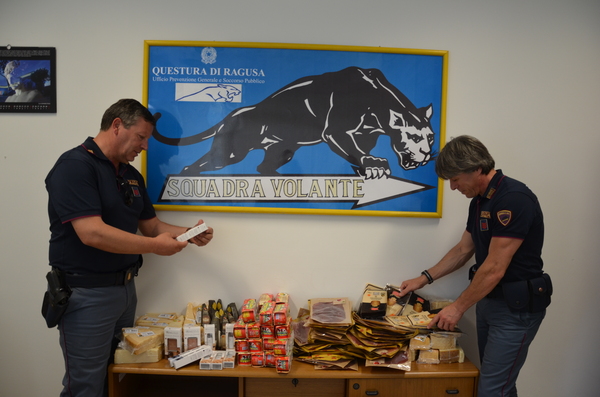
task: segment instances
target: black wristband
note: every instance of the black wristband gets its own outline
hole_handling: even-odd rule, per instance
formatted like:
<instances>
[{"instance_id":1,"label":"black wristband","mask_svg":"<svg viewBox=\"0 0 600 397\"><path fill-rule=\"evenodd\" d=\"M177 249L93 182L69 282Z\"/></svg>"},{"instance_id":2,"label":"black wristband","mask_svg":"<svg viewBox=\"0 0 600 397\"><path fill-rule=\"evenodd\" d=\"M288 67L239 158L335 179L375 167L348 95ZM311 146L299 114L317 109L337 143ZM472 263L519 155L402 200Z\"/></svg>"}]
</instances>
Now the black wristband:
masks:
<instances>
[{"instance_id":1,"label":"black wristband","mask_svg":"<svg viewBox=\"0 0 600 397\"><path fill-rule=\"evenodd\" d=\"M421 272L422 275L425 275L428 280L428 284L432 284L434 281L433 277L431 276L427 270L423 270L425 271Z\"/></svg>"}]
</instances>

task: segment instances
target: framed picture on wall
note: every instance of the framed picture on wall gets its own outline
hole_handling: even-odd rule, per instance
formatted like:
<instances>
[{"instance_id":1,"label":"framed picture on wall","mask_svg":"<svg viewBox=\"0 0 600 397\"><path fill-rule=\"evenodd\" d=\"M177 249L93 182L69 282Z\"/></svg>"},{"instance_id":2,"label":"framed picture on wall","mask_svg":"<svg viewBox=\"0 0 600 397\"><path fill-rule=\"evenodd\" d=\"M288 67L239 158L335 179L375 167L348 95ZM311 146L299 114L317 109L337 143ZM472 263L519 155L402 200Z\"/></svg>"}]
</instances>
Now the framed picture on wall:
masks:
<instances>
[{"instance_id":1,"label":"framed picture on wall","mask_svg":"<svg viewBox=\"0 0 600 397\"><path fill-rule=\"evenodd\" d=\"M0 49L0 113L57 113L56 88L56 49L52 47L16 47L8 46Z\"/></svg>"},{"instance_id":2,"label":"framed picture on wall","mask_svg":"<svg viewBox=\"0 0 600 397\"><path fill-rule=\"evenodd\" d=\"M264 43L146 41L144 63L144 101L157 120L157 127L142 158L142 168L153 204L160 210L251 212L343 215L441 217L442 182L434 172L435 158L445 140L447 51L366 47Z\"/></svg>"}]
</instances>

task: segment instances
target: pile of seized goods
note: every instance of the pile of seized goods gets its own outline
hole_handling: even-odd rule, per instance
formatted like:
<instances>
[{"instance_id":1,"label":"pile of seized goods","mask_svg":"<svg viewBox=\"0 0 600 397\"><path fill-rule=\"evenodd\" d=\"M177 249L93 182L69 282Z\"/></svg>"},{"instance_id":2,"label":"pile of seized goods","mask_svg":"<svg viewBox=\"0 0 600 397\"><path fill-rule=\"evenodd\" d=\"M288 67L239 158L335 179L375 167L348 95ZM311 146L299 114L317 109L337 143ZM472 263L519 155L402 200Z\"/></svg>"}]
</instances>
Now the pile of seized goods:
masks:
<instances>
[{"instance_id":1,"label":"pile of seized goods","mask_svg":"<svg viewBox=\"0 0 600 397\"><path fill-rule=\"evenodd\" d=\"M265 367L274 367L280 373L288 373L292 367L294 339L291 324L291 319L289 305L289 295L285 293L279 293L275 295L265 293L257 300L251 298L244 301L241 311L241 316L235 324L234 328L235 346L238 365L242 366Z\"/></svg>"},{"instance_id":2,"label":"pile of seized goods","mask_svg":"<svg viewBox=\"0 0 600 397\"><path fill-rule=\"evenodd\" d=\"M246 299L239 312L235 303L230 303L225 309L219 300L200 305L188 303L184 316L173 313L148 313L138 318L132 327L123 328L119 345L114 356L116 364L142 363L154 363L166 358L175 370L198 361L200 369L219 370L239 366L274 367L280 373L288 373L292 365L294 340L292 332L289 305L289 294L280 292L276 296L267 293L261 295L259 299Z\"/></svg>"},{"instance_id":3,"label":"pile of seized goods","mask_svg":"<svg viewBox=\"0 0 600 397\"><path fill-rule=\"evenodd\" d=\"M133 326L122 330L121 341L115 355L115 364L158 362L165 357L175 369L197 362L200 369L218 370L240 366L271 367L280 373L289 373L293 359L314 364L316 369L344 369L357 370L360 362L364 361L364 366L378 366L410 371L413 362L421 364L444 364L464 361L464 352L457 342L461 330L450 332L426 328L434 315L452 302L448 300L427 299L414 293L401 297L399 288L388 284L384 288L371 284L367 284L355 308L347 297L309 299L307 308L301 308L294 320L290 315L290 296L286 293L270 294L265 292L258 299L250 298L244 301L239 311L235 302L223 307L220 299L199 305L188 303L184 314L170 313L148 313L138 318Z\"/></svg>"},{"instance_id":4,"label":"pile of seized goods","mask_svg":"<svg viewBox=\"0 0 600 397\"><path fill-rule=\"evenodd\" d=\"M461 335L460 331L450 332L427 328L427 324L437 312L451 302L446 300L429 300L413 293L399 299L399 288L389 285L383 288L368 283L355 310L351 312L348 298L322 299L314 299L309 302L310 311L301 310L296 319L292 322L295 338L294 356L298 360L315 364L316 369L358 369L358 359L364 359L366 366L378 366L410 371L412 362L434 364L460 362L464 362L464 352L457 343L457 338Z\"/></svg>"},{"instance_id":5,"label":"pile of seized goods","mask_svg":"<svg viewBox=\"0 0 600 397\"><path fill-rule=\"evenodd\" d=\"M214 369L233 368L235 364L235 353L233 339L233 326L239 315L235 302L224 308L220 300L215 301L211 300L207 304L197 305L188 302L184 316L176 313L148 313L138 318L133 326L122 329L119 346L115 352L114 360L116 364L135 363L148 363L157 362L164 358L168 358L171 366L176 369L199 360L202 369Z\"/></svg>"}]
</instances>

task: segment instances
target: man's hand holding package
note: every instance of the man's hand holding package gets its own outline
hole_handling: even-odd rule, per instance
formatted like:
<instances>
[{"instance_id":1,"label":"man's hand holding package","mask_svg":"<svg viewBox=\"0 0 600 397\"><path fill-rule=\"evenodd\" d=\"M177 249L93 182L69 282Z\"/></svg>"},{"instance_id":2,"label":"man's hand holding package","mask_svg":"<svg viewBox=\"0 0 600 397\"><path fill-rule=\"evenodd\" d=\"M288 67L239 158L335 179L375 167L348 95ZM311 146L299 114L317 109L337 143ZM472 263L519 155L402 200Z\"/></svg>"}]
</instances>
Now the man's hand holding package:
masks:
<instances>
[{"instance_id":1,"label":"man's hand holding package","mask_svg":"<svg viewBox=\"0 0 600 397\"><path fill-rule=\"evenodd\" d=\"M456 326L458 322L462 317L464 313L460 312L455 305L451 304L443 309L435 316L427 326L430 330L436 326L440 329L450 331L454 331Z\"/></svg>"},{"instance_id":2,"label":"man's hand holding package","mask_svg":"<svg viewBox=\"0 0 600 397\"><path fill-rule=\"evenodd\" d=\"M214 231L212 227L208 227L208 229L200 234L190 239L189 242L194 244L198 246L204 246L208 244L212 239L214 235ZM202 224L204 220L199 220L196 226Z\"/></svg>"}]
</instances>

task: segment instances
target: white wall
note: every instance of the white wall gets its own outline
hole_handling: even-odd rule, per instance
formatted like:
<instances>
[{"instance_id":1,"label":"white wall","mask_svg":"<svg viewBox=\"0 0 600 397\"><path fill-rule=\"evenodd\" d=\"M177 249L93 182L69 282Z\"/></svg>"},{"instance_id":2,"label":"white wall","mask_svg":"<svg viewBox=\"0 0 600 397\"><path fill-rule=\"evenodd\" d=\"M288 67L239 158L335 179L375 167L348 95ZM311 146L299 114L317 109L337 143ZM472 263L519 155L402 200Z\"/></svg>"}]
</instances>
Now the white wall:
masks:
<instances>
[{"instance_id":1,"label":"white wall","mask_svg":"<svg viewBox=\"0 0 600 397\"><path fill-rule=\"evenodd\" d=\"M593 396L600 384L595 373L598 346L594 344L600 323L594 298L600 276L598 235L599 213L593 202L600 196L597 172L600 136L597 118L600 101L600 3L596 0L522 0L490 1L306 0L146 1L3 0L0 6L0 45L57 47L58 113L54 115L0 114L1 245L0 322L4 340L0 364L0 396L45 396L58 394L63 368L56 329L47 329L39 313L47 266L48 226L44 177L60 153L97 133L102 112L117 99L127 97L142 98L143 40L178 40L280 42L438 49L450 51L447 120L447 137L466 133L477 136L487 145L505 173L527 183L537 193L545 212L547 232L544 259L555 285L554 300L517 384L522 396ZM289 291L297 310L310 298L340 296L358 297L365 283L399 283L433 264L450 248L463 230L468 200L445 187L443 219L425 219L228 213L160 212L161 219L190 226L200 216L217 230L213 244L203 249L190 248L172 258L148 255L138 281L139 311L182 311L187 302L217 298L238 302L265 292ZM422 292L454 299L467 284L464 271L431 285ZM473 310L460 323L469 334L461 340L472 360L476 360Z\"/></svg>"}]
</instances>

